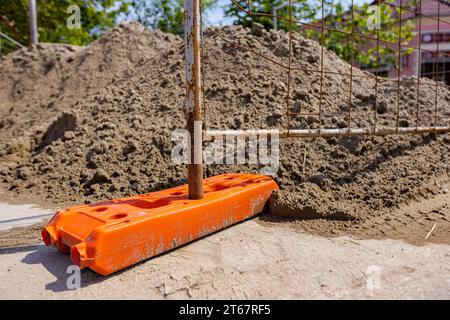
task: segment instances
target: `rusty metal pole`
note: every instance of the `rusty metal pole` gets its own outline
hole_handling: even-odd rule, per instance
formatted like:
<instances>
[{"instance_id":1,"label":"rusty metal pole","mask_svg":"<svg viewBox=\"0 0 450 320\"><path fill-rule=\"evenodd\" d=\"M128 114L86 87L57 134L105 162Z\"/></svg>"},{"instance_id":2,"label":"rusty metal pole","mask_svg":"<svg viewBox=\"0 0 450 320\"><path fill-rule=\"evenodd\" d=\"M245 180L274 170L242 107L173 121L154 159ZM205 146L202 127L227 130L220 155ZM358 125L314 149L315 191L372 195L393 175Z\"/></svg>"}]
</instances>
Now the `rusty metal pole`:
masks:
<instances>
[{"instance_id":1,"label":"rusty metal pole","mask_svg":"<svg viewBox=\"0 0 450 320\"><path fill-rule=\"evenodd\" d=\"M34 45L38 43L38 33L37 18L37 14L36 1L34 0L29 0L29 9L30 29L30 45Z\"/></svg>"},{"instance_id":2,"label":"rusty metal pole","mask_svg":"<svg viewBox=\"0 0 450 320\"><path fill-rule=\"evenodd\" d=\"M201 14L201 0L185 0L185 17L184 22L185 44L186 74L186 98L185 105L187 117L187 129L190 134L190 155L188 167L188 175L189 199L203 199L203 146L202 117L202 96L201 92L202 84L202 72L201 53L202 37Z\"/></svg>"}]
</instances>

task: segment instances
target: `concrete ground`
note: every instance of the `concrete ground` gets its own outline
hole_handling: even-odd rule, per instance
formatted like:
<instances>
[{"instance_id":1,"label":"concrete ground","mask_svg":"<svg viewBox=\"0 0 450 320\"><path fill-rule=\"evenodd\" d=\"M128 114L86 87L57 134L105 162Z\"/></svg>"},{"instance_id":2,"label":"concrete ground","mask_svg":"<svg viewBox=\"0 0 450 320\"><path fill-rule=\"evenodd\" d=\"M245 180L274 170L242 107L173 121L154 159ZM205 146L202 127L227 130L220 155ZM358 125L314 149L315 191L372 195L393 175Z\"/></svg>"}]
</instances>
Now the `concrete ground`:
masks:
<instances>
[{"instance_id":1,"label":"concrete ground","mask_svg":"<svg viewBox=\"0 0 450 320\"><path fill-rule=\"evenodd\" d=\"M288 228L282 224L269 227L261 224L256 220L251 220L225 230L161 256L147 261L108 277L99 276L88 270L81 271L80 288L75 290L77 279L68 256L41 245L33 245L0 249L0 299L96 299L101 298L136 299L174 299L178 298L207 299L363 299L411 299L415 298L436 299L450 299L450 246L433 244L418 247L395 240L359 240L347 237L331 238L313 236Z\"/></svg>"},{"instance_id":2,"label":"concrete ground","mask_svg":"<svg viewBox=\"0 0 450 320\"><path fill-rule=\"evenodd\" d=\"M7 230L14 227L21 227L31 225L35 223L39 222L43 219L47 219L51 218L54 214L53 210L46 209L42 209L36 206L28 204L12 204L4 203L0 202L0 230Z\"/></svg>"}]
</instances>

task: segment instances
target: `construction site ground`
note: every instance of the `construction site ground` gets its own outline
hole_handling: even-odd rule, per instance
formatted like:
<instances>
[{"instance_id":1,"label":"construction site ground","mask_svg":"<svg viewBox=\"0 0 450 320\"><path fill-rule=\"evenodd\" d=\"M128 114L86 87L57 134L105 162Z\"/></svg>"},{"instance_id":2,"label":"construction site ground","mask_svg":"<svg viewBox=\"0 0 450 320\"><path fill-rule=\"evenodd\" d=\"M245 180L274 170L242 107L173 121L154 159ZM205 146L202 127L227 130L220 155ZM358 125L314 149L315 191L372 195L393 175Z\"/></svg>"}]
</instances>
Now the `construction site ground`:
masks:
<instances>
[{"instance_id":1,"label":"construction site ground","mask_svg":"<svg viewBox=\"0 0 450 320\"><path fill-rule=\"evenodd\" d=\"M0 299L178 299L182 298L201 299L420 299L450 299L450 245L433 242L442 230L438 224L426 240L425 238L434 226L433 221L424 221L421 235L417 234L414 244L388 238L362 239L351 235L319 236L300 230L291 224L271 222L267 214L232 227L108 277L100 276L89 270L81 270L81 288L72 290L67 283L73 271L66 269L72 264L69 256L44 246L39 240L40 224L0 231L0 282L2 286ZM425 211L430 212L438 210L450 221L450 194L445 194L428 201L413 204L399 210L406 210L412 215ZM0 204L0 226L4 220L5 207L8 211L15 206L21 206L16 198L9 199L14 205ZM36 208L27 211L30 216L46 214L49 210ZM31 235L24 240L23 234Z\"/></svg>"},{"instance_id":2,"label":"construction site ground","mask_svg":"<svg viewBox=\"0 0 450 320\"><path fill-rule=\"evenodd\" d=\"M41 227L55 211L75 205L142 194L178 186L187 183L187 166L176 164L171 160L173 131L185 127L184 101L185 97L184 43L181 37L147 29L137 23L121 23L87 47L56 44L41 44L6 55L0 66L0 298L86 298L326 298L450 298L450 133L399 136L335 137L311 139L288 139L280 141L279 164L275 179L281 189L271 196L269 211L257 217L110 276L102 277L83 269L80 290L68 290L70 257L43 246L40 236ZM316 42L297 33L292 36L292 61L295 68L289 91L287 72L272 61L287 65L289 60L288 33L268 31L255 24L252 28L229 26L205 29L205 74L206 128L222 130L273 129L300 128L308 129L356 127L389 127L444 126L450 123L450 91L425 78L403 77L398 81L369 77L369 73L355 68ZM211 164L205 167L205 176L237 172L258 173L264 164L238 165ZM302 111L313 115L288 117L288 109L294 113ZM230 43L251 48L252 52L240 49ZM319 120L319 110L328 115ZM321 64L326 68L321 76ZM352 71L353 79L345 75Z\"/></svg>"}]
</instances>

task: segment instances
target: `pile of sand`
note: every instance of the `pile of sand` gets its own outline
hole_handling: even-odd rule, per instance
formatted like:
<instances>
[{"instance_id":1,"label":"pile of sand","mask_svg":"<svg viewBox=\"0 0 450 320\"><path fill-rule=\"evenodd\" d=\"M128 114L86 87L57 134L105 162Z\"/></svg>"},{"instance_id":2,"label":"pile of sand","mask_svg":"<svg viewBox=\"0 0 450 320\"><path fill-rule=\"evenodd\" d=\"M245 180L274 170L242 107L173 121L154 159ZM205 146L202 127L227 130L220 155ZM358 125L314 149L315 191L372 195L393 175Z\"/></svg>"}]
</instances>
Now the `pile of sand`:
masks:
<instances>
[{"instance_id":1,"label":"pile of sand","mask_svg":"<svg viewBox=\"0 0 450 320\"><path fill-rule=\"evenodd\" d=\"M184 126L184 67L182 39L172 35L146 30L138 23L125 23L107 32L102 38L86 48L43 44L33 48L20 50L7 57L0 67L0 180L12 191L23 194L31 194L56 203L79 203L149 192L186 183L186 169L171 162L171 132ZM277 179L282 189L271 199L274 213L293 217L330 218L347 221L338 225L343 228L353 228L404 203L443 192L449 176L450 135L428 136L309 139L283 141L281 147L281 163ZM284 128L286 123L287 72L269 61L231 46L216 34L283 63L288 61L286 33L228 26L205 32L206 53L205 62L207 124L210 129ZM357 77L353 80L351 102L353 110L372 113L377 99L379 125L395 125L398 89L394 81L380 81L375 98L375 81ZM350 102L349 77L327 74L324 80L323 112L344 114L327 117L324 122L325 127L344 127ZM317 112L320 101L320 74L316 72L294 71L291 110ZM295 34L293 42L293 67L318 70L320 63L320 45ZM415 126L415 111L417 92L416 79L402 79L400 90L401 126ZM432 81L424 79L427 84L420 87L421 125L432 125L436 90ZM350 66L328 50L324 58L326 71L349 73ZM237 166L213 165L206 168L207 175L240 171L257 172L258 166ZM439 117L450 116L450 92L440 88L437 96ZM291 127L313 128L319 125L316 117L291 118ZM372 117L354 116L353 126L367 126L374 123ZM315 221L323 230L336 230L336 223ZM368 75L356 68L353 75Z\"/></svg>"}]
</instances>

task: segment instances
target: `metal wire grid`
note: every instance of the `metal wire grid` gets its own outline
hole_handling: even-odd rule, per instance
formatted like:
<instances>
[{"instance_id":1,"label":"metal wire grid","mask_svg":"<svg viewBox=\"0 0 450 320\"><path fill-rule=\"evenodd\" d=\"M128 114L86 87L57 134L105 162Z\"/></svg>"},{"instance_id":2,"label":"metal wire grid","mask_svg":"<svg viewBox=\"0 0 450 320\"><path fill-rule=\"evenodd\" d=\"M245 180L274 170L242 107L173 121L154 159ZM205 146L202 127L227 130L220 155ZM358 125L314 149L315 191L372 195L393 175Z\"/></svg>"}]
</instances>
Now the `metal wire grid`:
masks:
<instances>
[{"instance_id":1,"label":"metal wire grid","mask_svg":"<svg viewBox=\"0 0 450 320\"><path fill-rule=\"evenodd\" d=\"M409 133L444 132L450 131L450 126L439 126L439 122L446 119L439 119L438 110L439 90L443 88L450 88L447 84L437 81L433 83L425 82L417 76L416 85L415 129L400 127L401 113L402 53L405 48L418 52L419 65L421 65L422 52L428 52L436 56L432 74L436 76L440 74L438 66L440 57L449 57L450 55L440 51L439 41L436 45L436 51L428 49L422 47L422 19L426 18L437 22L437 35L441 35L441 24L445 24L450 26L450 22L441 19L441 1L438 0L437 17L423 14L422 1L416 1L416 6L412 8L407 5L409 0L391 1L376 0L376 5L388 5L399 12L398 21L398 42L381 39L379 27L375 30L376 36L359 33L355 30L354 21L354 15L355 11L354 0L351 0L349 15L352 23L351 32L325 25L325 1L321 0L321 19L310 22L304 22L293 19L292 12L293 0L288 0L288 17L252 11L251 0L246 1L246 8L235 0L229 0L240 11L250 16L270 17L288 23L288 64L283 63L245 46L233 42L214 29L210 30L214 35L236 49L248 52L266 60L287 71L287 85L286 106L287 124L280 137L313 137L343 135L379 135ZM292 61L293 55L292 51L293 26L303 26L320 30L320 69L293 67ZM291 112L292 94L292 73L297 71L320 74L320 96L318 112ZM350 37L351 45L351 54L350 69L348 73L326 70L324 61L325 49L324 40L327 32L337 32ZM324 81L325 75L336 75L350 78L348 112L344 113L328 113L324 111L323 101L324 95ZM394 82L397 87L397 93L395 117L396 126L380 128L378 124L378 93L381 82ZM354 74L355 62L355 41L357 37L370 41L376 41L376 61L375 74ZM355 112L353 106L353 81L356 77L374 80L375 99L373 112ZM420 90L421 86L433 86L435 90L433 117L433 127L420 127L421 108L420 99ZM389 46L396 49L397 58L396 77L392 78L380 77L380 49L381 45ZM408 16L418 18L418 45L402 42L402 27L404 20ZM300 130L292 128L290 119L294 116L313 116L318 117L319 128L315 130ZM323 119L331 115L347 116L347 129L328 129L323 127ZM372 117L373 121L373 128L352 128L354 116ZM203 108L206 116L205 98ZM217 130L213 132L218 135L221 131ZM202 45L202 56L204 54Z\"/></svg>"}]
</instances>

